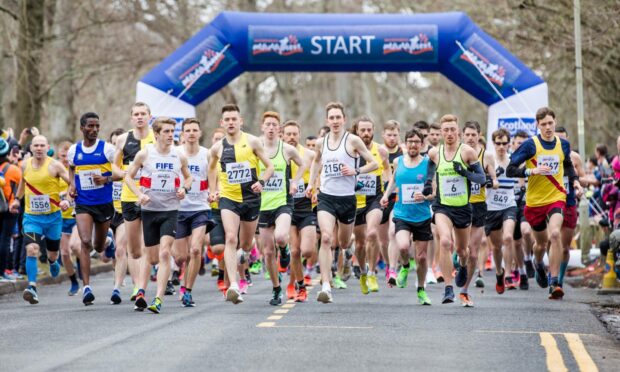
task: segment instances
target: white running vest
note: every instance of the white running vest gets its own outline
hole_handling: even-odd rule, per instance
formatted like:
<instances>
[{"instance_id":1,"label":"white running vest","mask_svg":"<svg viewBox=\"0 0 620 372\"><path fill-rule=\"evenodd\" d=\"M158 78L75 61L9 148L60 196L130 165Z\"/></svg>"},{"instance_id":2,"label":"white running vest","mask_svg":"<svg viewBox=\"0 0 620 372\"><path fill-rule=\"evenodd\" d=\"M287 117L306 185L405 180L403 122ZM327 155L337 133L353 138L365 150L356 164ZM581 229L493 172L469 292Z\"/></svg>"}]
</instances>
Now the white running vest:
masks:
<instances>
[{"instance_id":1,"label":"white running vest","mask_svg":"<svg viewBox=\"0 0 620 372\"><path fill-rule=\"evenodd\" d=\"M148 211L171 211L179 209L179 201L176 196L176 191L181 185L181 162L176 148L171 147L169 154L160 154L157 150L154 144L150 144L145 147L147 154L146 162L143 164L140 182L143 193L150 197L150 201L141 208Z\"/></svg>"},{"instance_id":2,"label":"white running vest","mask_svg":"<svg viewBox=\"0 0 620 372\"><path fill-rule=\"evenodd\" d=\"M346 141L349 133L345 132L338 146L333 150L329 148L329 133L324 139L322 151L322 165L320 181L320 192L326 194L334 196L349 196L355 194L356 176L346 176L342 175L342 166L346 165L353 169L356 169L357 158L352 157L346 150Z\"/></svg>"},{"instance_id":3,"label":"white running vest","mask_svg":"<svg viewBox=\"0 0 620 372\"><path fill-rule=\"evenodd\" d=\"M505 168L504 166L504 171L497 177L499 185L499 189L486 188L486 202L488 211L499 211L516 206L515 193L515 189L518 184L518 180L515 178L510 178L506 177Z\"/></svg>"},{"instance_id":4,"label":"white running vest","mask_svg":"<svg viewBox=\"0 0 620 372\"><path fill-rule=\"evenodd\" d=\"M200 145L198 153L191 157L186 153L183 146L179 146L176 151L178 151L186 156L188 160L188 167L192 177L192 182L191 187L185 198L180 201L180 211L202 211L211 209L208 200L208 150ZM181 173L181 184L183 184L184 179Z\"/></svg>"}]
</instances>

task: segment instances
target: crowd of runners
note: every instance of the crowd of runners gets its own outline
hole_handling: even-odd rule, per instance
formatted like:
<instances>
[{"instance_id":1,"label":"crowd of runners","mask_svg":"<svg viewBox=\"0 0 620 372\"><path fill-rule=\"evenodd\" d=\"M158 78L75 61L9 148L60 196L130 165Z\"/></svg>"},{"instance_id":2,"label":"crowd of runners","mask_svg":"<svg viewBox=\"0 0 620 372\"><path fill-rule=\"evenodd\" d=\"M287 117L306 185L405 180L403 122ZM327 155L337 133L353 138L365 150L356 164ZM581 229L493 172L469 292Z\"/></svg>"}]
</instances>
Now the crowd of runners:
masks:
<instances>
[{"instance_id":1,"label":"crowd of runners","mask_svg":"<svg viewBox=\"0 0 620 372\"><path fill-rule=\"evenodd\" d=\"M577 206L583 187L598 181L585 173L583 161L570 147L565 130L557 125L555 113L545 106L536 112L537 136L521 131L512 134L502 127L491 134L492 143L485 144L478 121L461 122L455 115L444 114L438 123L419 122L405 126L392 119L380 125L365 115L350 121L342 104L334 101L325 106L325 125L316 136L305 132L303 123L283 119L276 111L262 113L259 137L244 131L241 109L231 103L222 107L218 128L208 128L196 118L184 119L179 140L175 141L175 120L163 117L152 118L149 106L138 101L130 109L131 129L115 129L109 138L100 138L101 120L95 112L82 114L79 125L82 136L77 143L61 142L53 155L46 137L32 129L27 157L12 165L13 147L8 140L0 139L0 174L5 196L1 239L3 280L11 280L6 264L11 243L25 246L25 273L29 283L22 298L33 306L46 296L37 289L39 258L44 250L51 277L58 277L62 264L70 278L69 296L81 294L83 305L92 305L103 292L113 305L129 299L137 311L161 312L164 297L178 293L182 306L195 307L192 289L208 282L196 280L200 274L211 272L225 300L239 305L259 274L272 282L273 290L268 304L280 306L286 298L305 303L314 278L321 284L316 299L324 304L334 302L334 289L343 289L354 275L364 296L386 288L405 288L410 281L416 285L419 304L431 305L426 284L443 283L444 297L432 300L446 304L458 301L465 307L475 306L470 286L485 287L484 272L494 267L497 295L512 289L527 290L533 277L539 287L548 288L548 299L562 300L570 246L578 219ZM114 283L108 288L92 288L90 282L92 254L114 263ZM130 298L123 299L120 287L130 280L134 288ZM206 135L211 148L200 146ZM146 291L150 281L157 288Z\"/></svg>"}]
</instances>

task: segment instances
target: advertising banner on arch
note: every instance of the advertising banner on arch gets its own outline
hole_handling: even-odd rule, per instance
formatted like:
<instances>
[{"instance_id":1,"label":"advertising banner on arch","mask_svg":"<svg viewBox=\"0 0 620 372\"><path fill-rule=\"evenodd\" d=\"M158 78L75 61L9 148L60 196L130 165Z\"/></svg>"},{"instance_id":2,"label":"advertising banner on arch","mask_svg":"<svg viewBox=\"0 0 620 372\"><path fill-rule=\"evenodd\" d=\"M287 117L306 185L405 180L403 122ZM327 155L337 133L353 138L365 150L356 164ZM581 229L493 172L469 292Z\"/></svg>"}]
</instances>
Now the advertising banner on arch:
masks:
<instances>
[{"instance_id":1,"label":"advertising banner on arch","mask_svg":"<svg viewBox=\"0 0 620 372\"><path fill-rule=\"evenodd\" d=\"M535 135L538 133L537 130L536 121L534 117L515 117L514 115L509 117L500 117L498 120L496 129L503 128L507 129L510 132L511 138L519 131L523 131L527 132L530 137Z\"/></svg>"},{"instance_id":2,"label":"advertising banner on arch","mask_svg":"<svg viewBox=\"0 0 620 372\"><path fill-rule=\"evenodd\" d=\"M343 65L377 63L403 64L418 63L438 63L438 31L436 25L383 25L379 26L369 25L349 26L248 26L248 60L250 64L265 64L284 63L300 64L317 63Z\"/></svg>"}]
</instances>

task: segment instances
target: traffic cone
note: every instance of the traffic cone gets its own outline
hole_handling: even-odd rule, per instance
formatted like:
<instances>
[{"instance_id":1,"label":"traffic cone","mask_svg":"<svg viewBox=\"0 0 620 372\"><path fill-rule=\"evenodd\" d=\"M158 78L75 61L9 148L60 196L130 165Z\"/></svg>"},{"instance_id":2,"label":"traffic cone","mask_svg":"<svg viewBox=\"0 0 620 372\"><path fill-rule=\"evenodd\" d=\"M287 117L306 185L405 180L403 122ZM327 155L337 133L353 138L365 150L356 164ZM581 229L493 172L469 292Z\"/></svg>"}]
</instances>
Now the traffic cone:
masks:
<instances>
[{"instance_id":1,"label":"traffic cone","mask_svg":"<svg viewBox=\"0 0 620 372\"><path fill-rule=\"evenodd\" d=\"M596 293L601 294L620 294L620 286L618 285L617 278L616 274L613 268L615 263L614 258L614 254L610 248L607 253L605 265L605 273L602 280L602 288Z\"/></svg>"}]
</instances>

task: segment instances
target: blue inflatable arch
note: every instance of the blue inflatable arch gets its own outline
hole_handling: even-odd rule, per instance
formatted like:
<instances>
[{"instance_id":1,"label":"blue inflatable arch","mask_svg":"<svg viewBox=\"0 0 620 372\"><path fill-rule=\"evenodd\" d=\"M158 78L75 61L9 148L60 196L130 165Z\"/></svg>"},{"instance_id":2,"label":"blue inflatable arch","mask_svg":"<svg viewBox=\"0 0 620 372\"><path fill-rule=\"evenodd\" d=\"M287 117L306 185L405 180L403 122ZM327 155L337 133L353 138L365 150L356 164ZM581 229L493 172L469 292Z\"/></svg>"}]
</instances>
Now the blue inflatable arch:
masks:
<instances>
[{"instance_id":1,"label":"blue inflatable arch","mask_svg":"<svg viewBox=\"0 0 620 372\"><path fill-rule=\"evenodd\" d=\"M547 87L545 82L513 55L476 25L466 14L459 12L407 15L399 14L294 14L222 12L210 23L144 76L137 84L137 99L149 103L155 115L186 117L195 115L195 107L245 71L296 71L349 72L366 71L405 72L409 71L440 72L457 85L489 107L488 133L499 126L507 128L513 132L520 128L535 131L533 116L536 109L547 104Z\"/></svg>"}]
</instances>

